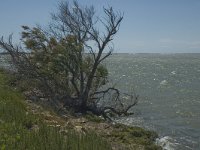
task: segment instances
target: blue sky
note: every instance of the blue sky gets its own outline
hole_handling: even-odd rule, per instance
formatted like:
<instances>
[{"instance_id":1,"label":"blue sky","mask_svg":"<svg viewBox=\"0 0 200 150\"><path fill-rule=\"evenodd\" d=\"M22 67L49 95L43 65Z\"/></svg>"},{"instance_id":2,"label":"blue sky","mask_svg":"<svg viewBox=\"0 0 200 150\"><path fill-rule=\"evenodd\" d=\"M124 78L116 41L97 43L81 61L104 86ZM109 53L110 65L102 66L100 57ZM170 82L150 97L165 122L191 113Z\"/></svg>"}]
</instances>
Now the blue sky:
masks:
<instances>
[{"instance_id":1,"label":"blue sky","mask_svg":"<svg viewBox=\"0 0 200 150\"><path fill-rule=\"evenodd\" d=\"M119 31L114 41L115 48L115 52L127 53L195 53L200 52L200 0L77 0L83 5L93 5L97 10L97 14L101 16L103 6L112 6L116 10L124 12L124 18ZM35 24L39 24L43 26L47 25L50 20L50 13L56 11L59 0L0 0L0 36L7 36L11 33L14 33L14 41L18 40L22 25L34 26Z\"/></svg>"}]
</instances>

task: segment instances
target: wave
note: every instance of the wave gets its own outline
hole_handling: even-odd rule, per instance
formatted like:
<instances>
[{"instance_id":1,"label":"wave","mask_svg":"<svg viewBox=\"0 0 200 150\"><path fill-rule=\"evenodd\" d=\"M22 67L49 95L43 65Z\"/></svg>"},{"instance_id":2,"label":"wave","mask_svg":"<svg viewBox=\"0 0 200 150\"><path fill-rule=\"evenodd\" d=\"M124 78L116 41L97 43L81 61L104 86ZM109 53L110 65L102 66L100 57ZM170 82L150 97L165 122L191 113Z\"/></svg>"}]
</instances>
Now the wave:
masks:
<instances>
[{"instance_id":1,"label":"wave","mask_svg":"<svg viewBox=\"0 0 200 150\"><path fill-rule=\"evenodd\" d=\"M165 137L157 138L156 140L156 144L162 147L163 149L164 150L175 150L175 145L172 138L169 136L163 136Z\"/></svg>"}]
</instances>

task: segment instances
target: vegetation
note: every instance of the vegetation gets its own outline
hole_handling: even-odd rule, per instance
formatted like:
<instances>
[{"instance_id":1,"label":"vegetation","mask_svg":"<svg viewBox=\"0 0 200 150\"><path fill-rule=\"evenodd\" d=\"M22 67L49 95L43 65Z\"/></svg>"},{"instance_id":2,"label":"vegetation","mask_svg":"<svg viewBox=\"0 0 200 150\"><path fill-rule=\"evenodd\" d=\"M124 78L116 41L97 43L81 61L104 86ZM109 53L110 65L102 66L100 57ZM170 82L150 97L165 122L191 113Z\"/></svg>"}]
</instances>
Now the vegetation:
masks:
<instances>
[{"instance_id":1,"label":"vegetation","mask_svg":"<svg viewBox=\"0 0 200 150\"><path fill-rule=\"evenodd\" d=\"M4 41L3 36L0 42L0 46L11 56L12 64L15 68L12 72L12 76L5 75L5 71L0 71L0 147L2 150L7 149L45 149L96 150L102 150L117 149L137 149L158 150L161 148L153 143L158 134L136 127L128 127L120 124L114 125L106 123L105 120L98 116L101 115L109 120L111 115L130 115L129 110L138 103L138 95L122 93L113 86L105 88L108 81L108 71L102 62L111 55L113 49L110 44L118 30L123 17L120 13L114 12L112 8L104 9L105 16L101 19L95 15L94 7L81 7L75 0L72 7L67 3L61 2L59 6L59 13L52 15L52 22L46 31L39 26L31 28L27 26L22 26L23 30L22 35L22 45L15 46L12 42L12 36L10 36L8 42ZM63 127L59 124L50 123L49 120L56 122L61 119L47 115L42 115L29 110L23 99L42 101L49 104L59 112L65 108L67 111L72 110L77 114L81 114L77 120L69 117L67 121L61 122L68 125ZM100 32L97 27L101 25L105 30ZM126 102L122 101L125 95ZM22 90L24 95L20 94Z\"/></svg>"},{"instance_id":2,"label":"vegetation","mask_svg":"<svg viewBox=\"0 0 200 150\"><path fill-rule=\"evenodd\" d=\"M49 113L43 113L47 110L39 110L33 108L32 105L30 109L25 103L24 98L17 90L10 87L9 86L12 80L7 72L1 70L0 73L0 135L0 147L2 150L7 149L65 149L75 150L77 149L94 150L101 150L105 149L106 150L113 149L125 149L129 150L133 149L152 150L161 150L162 148L154 144L157 134L154 132L145 130L141 128L137 127L129 127L125 125L119 124L114 125L106 123L103 119L96 116L92 114L88 114L85 116L86 120L83 118L79 118L71 119L74 117L69 116L66 121L61 118L54 115L49 115ZM76 131L79 127L80 131ZM107 138L107 142L103 140ZM108 142L111 144L106 143Z\"/></svg>"},{"instance_id":3,"label":"vegetation","mask_svg":"<svg viewBox=\"0 0 200 150\"><path fill-rule=\"evenodd\" d=\"M35 149L45 149L54 150L58 149L62 150L66 149L73 150L100 150L104 149L106 150L111 149L108 143L94 133L93 132L89 132L83 135L67 128L67 126L65 130L69 132L60 132L60 128L55 126L50 126L46 123L42 121L45 119L38 115L34 114L27 110L26 106L23 100L24 98L19 92L7 86L7 78L3 72L4 71L0 71L0 138L0 149L3 150L13 149L17 150L26 149L30 150Z\"/></svg>"},{"instance_id":4,"label":"vegetation","mask_svg":"<svg viewBox=\"0 0 200 150\"><path fill-rule=\"evenodd\" d=\"M154 144L156 138L158 138L158 134L152 131L145 130L139 127L129 127L125 125L121 124L117 124L114 126L115 130L111 132L110 137L113 141L117 141L125 145L129 145L130 149L138 149L153 150L161 150L163 149L159 146Z\"/></svg>"},{"instance_id":5,"label":"vegetation","mask_svg":"<svg viewBox=\"0 0 200 150\"><path fill-rule=\"evenodd\" d=\"M31 28L27 26L23 26L22 39L23 46L13 46L12 39L11 35L8 42L4 42L3 37L0 41L0 46L11 55L13 65L17 68L16 76L17 80L22 80L28 83L29 87L32 87L33 91L37 91L37 94L33 92L31 96L37 96L37 98L45 98L49 102L57 109L68 108L72 108L77 112L85 113L89 111L97 115L103 115L104 118L109 118L107 114L111 113L114 115L129 115L128 111L135 105L137 104L138 99L138 95L124 94L130 99L124 103L123 101L124 95L119 90L112 86L105 89L108 79L107 80L108 73L107 68L101 63L112 54L113 49L111 42L118 31L123 15L114 11L112 7L108 8L104 8L104 17L101 18L95 15L95 11L93 7L81 7L75 0L72 7L67 2L62 2L59 4L58 13L52 15L52 22L47 30L45 30L38 26ZM97 27L102 26L104 27L104 31L99 31ZM105 101L105 96L107 103L101 103Z\"/></svg>"}]
</instances>

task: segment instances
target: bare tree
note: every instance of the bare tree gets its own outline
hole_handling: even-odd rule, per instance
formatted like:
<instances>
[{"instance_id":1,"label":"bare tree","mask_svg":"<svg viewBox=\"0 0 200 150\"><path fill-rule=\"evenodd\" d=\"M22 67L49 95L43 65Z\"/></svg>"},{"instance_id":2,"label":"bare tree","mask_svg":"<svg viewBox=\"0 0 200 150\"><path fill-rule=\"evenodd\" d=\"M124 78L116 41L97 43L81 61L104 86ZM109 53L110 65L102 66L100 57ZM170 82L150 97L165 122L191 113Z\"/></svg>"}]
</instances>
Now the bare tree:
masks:
<instances>
[{"instance_id":1,"label":"bare tree","mask_svg":"<svg viewBox=\"0 0 200 150\"><path fill-rule=\"evenodd\" d=\"M49 30L44 30L40 27L30 28L26 26L23 26L24 32L22 32L22 40L26 47L26 51L30 51L30 55L23 53L24 49L18 46L13 46L11 39L7 42L4 42L3 37L0 42L0 46L8 52L11 56L14 64L17 68L20 74L37 80L43 88L39 89L52 101L58 103L64 101L64 106L73 106L76 110L84 113L89 110L96 114L107 116L106 113L111 112L117 115L127 115L130 108L137 104L138 99L138 95L131 95L125 94L131 101L130 105L125 105L122 101L122 93L114 87L109 87L106 89L101 90L103 85L107 84L108 71L102 63L105 59L111 55L113 50L112 41L119 29L123 16L120 12L114 12L113 7L104 8L104 15L102 18L95 16L95 12L94 7L81 7L75 0L72 6L66 2L62 2L59 4L58 13L52 15L52 22L49 26ZM100 102L108 94L113 95L109 98L116 104L115 106L101 105ZM49 67L48 62L53 62L54 68ZM45 68L50 68L51 72L45 70ZM103 31L99 31L98 29L103 27Z\"/></svg>"}]
</instances>

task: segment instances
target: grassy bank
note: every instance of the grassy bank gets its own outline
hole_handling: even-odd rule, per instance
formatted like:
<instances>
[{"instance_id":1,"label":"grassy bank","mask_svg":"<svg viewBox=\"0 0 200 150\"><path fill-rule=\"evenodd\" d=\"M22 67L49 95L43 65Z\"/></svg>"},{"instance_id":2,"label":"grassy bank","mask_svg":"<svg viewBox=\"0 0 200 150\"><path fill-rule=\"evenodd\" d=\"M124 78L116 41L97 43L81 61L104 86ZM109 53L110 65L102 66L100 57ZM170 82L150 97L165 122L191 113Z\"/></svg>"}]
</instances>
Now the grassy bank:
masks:
<instances>
[{"instance_id":1,"label":"grassy bank","mask_svg":"<svg viewBox=\"0 0 200 150\"><path fill-rule=\"evenodd\" d=\"M4 71L0 71L0 150L18 150L25 149L30 150L34 149L40 150L44 149L53 150L107 150L111 149L116 150L160 150L161 148L153 143L158 135L154 132L145 130L141 128L137 127L129 127L124 125L118 124L114 125L106 122L98 117L91 114L84 116L75 117L68 114L63 116L59 116L52 111L47 110L40 106L29 101L25 101L25 99L21 93L17 90L13 88L8 86L9 77Z\"/></svg>"},{"instance_id":2,"label":"grassy bank","mask_svg":"<svg viewBox=\"0 0 200 150\"><path fill-rule=\"evenodd\" d=\"M35 149L40 150L46 149L51 150L92 150L96 149L103 150L101 149L107 150L111 149L110 145L101 138L94 133L93 132L85 134L81 134L76 132L72 129L68 128L62 128L62 130L67 132L61 132L60 126L54 126L47 123L43 121L44 117L38 114L34 114L28 110L24 101L24 97L16 90L12 89L7 86L8 77L0 70L0 150L20 150L24 149L29 150Z\"/></svg>"}]
</instances>

